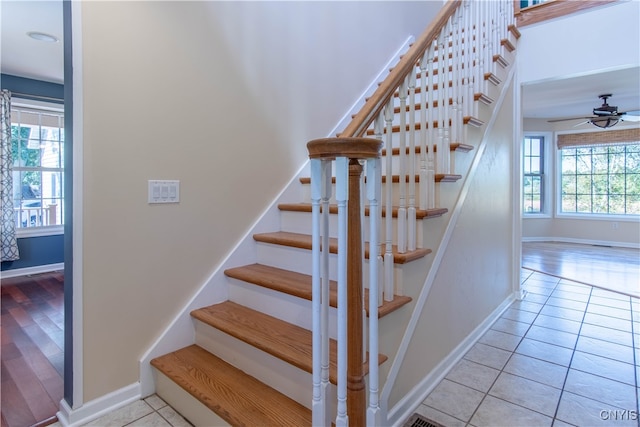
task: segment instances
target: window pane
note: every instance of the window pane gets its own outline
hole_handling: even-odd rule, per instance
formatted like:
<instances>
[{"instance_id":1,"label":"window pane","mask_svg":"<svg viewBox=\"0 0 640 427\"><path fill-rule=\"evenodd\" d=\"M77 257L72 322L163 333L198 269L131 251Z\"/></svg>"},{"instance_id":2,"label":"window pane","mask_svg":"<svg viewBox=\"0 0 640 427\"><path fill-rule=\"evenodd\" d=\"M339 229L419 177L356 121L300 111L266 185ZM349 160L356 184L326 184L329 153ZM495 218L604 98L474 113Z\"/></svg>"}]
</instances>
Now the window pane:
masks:
<instances>
[{"instance_id":1,"label":"window pane","mask_svg":"<svg viewBox=\"0 0 640 427\"><path fill-rule=\"evenodd\" d=\"M609 212L607 213L614 214L625 214L625 195L609 195Z\"/></svg>"},{"instance_id":2,"label":"window pane","mask_svg":"<svg viewBox=\"0 0 640 427\"><path fill-rule=\"evenodd\" d=\"M575 196L571 196L573 197L563 197L562 202L562 211L565 212L576 212L576 201Z\"/></svg>"},{"instance_id":3,"label":"window pane","mask_svg":"<svg viewBox=\"0 0 640 427\"><path fill-rule=\"evenodd\" d=\"M578 195L576 199L577 199L577 201L576 212L589 213L591 212L592 206L591 199L591 195Z\"/></svg>"},{"instance_id":4,"label":"window pane","mask_svg":"<svg viewBox=\"0 0 640 427\"><path fill-rule=\"evenodd\" d=\"M592 169L590 153L581 154L579 153L576 159L576 169L577 173L581 173L583 174L587 173L591 173ZM582 151L581 149L577 151Z\"/></svg>"},{"instance_id":5,"label":"window pane","mask_svg":"<svg viewBox=\"0 0 640 427\"><path fill-rule=\"evenodd\" d=\"M576 161L576 159L575 155L573 155L567 156L563 155L561 160L562 162L562 173L565 174L575 174L577 170Z\"/></svg>"},{"instance_id":6,"label":"window pane","mask_svg":"<svg viewBox=\"0 0 640 427\"><path fill-rule=\"evenodd\" d=\"M627 196L626 199L626 214L632 214L636 215L640 214L640 195L635 195L631 196Z\"/></svg>"}]
</instances>

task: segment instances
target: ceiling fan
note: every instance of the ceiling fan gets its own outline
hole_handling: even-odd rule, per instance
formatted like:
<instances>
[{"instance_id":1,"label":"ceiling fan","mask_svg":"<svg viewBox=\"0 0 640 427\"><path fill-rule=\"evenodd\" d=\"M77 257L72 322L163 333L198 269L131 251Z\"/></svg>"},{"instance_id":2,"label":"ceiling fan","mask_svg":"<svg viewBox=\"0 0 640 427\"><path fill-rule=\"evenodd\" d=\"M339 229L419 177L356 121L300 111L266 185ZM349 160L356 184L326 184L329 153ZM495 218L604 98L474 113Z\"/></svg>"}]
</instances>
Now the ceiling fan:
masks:
<instances>
[{"instance_id":1,"label":"ceiling fan","mask_svg":"<svg viewBox=\"0 0 640 427\"><path fill-rule=\"evenodd\" d=\"M590 123L601 128L609 128L614 126L620 121L627 121L640 122L640 110L624 112L618 112L618 106L608 106L607 99L613 95L610 94L603 94L598 97L603 100L603 104L600 106L593 109L593 116L587 117L578 117L562 119L549 120L549 123L581 119L585 119L587 120L574 126L579 126L583 124Z\"/></svg>"}]
</instances>

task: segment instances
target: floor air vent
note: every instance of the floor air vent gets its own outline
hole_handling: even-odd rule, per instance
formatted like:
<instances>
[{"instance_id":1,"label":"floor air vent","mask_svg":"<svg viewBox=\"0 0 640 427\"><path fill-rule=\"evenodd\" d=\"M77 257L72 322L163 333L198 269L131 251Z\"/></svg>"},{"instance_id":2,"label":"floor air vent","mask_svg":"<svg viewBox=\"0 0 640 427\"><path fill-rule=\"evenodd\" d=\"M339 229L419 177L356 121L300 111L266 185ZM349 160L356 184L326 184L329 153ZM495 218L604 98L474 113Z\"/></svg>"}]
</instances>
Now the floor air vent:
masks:
<instances>
[{"instance_id":1,"label":"floor air vent","mask_svg":"<svg viewBox=\"0 0 640 427\"><path fill-rule=\"evenodd\" d=\"M442 425L434 421L430 420L419 414L414 413L404 425L404 427L445 427Z\"/></svg>"}]
</instances>

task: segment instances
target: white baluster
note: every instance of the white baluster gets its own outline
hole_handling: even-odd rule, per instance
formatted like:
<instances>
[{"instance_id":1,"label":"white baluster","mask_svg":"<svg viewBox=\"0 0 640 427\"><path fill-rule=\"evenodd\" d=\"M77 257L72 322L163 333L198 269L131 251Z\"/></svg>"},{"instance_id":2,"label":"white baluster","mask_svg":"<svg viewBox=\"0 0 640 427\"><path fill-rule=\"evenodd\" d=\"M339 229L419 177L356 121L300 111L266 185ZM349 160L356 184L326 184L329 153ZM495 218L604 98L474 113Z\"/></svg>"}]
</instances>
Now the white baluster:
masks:
<instances>
[{"instance_id":1,"label":"white baluster","mask_svg":"<svg viewBox=\"0 0 640 427\"><path fill-rule=\"evenodd\" d=\"M426 51L420 62L420 78L421 98L420 121L421 126L420 131L420 155L419 204L420 209L427 209L427 203L428 191L426 171L427 171L427 128L433 127L427 120L427 108L432 109L427 102L427 82L430 78L431 70L430 64L432 64L431 53L432 50L430 46Z\"/></svg>"},{"instance_id":2,"label":"white baluster","mask_svg":"<svg viewBox=\"0 0 640 427\"><path fill-rule=\"evenodd\" d=\"M313 425L323 426L328 424L325 418L326 396L323 392L321 384L322 343L321 324L321 260L320 249L321 245L320 214L321 189L323 180L322 171L322 160L316 159L310 159L311 177L312 224L312 338L313 342L312 361L313 390L312 395L312 417Z\"/></svg>"},{"instance_id":3,"label":"white baluster","mask_svg":"<svg viewBox=\"0 0 640 427\"><path fill-rule=\"evenodd\" d=\"M337 414L335 423L337 427L345 427L349 425L347 411L347 296L347 212L348 190L348 164L349 160L345 157L337 157L336 162L336 199L338 207L338 253L337 258L338 272L337 341Z\"/></svg>"},{"instance_id":4,"label":"white baluster","mask_svg":"<svg viewBox=\"0 0 640 427\"><path fill-rule=\"evenodd\" d=\"M473 31L471 17L472 12L470 2L469 0L465 0L463 5L464 13L464 32L465 36L464 41L464 47L466 52L463 69L463 77L462 100L463 104L462 113L463 118L471 115L471 107L473 102L470 78L470 74L472 67L473 50L474 48Z\"/></svg>"},{"instance_id":5,"label":"white baluster","mask_svg":"<svg viewBox=\"0 0 640 427\"><path fill-rule=\"evenodd\" d=\"M450 71L449 73L450 65L453 70L452 58L451 60L449 53L446 56L446 75L445 82L443 86L445 102L443 105L444 109L444 129L443 150L440 158L442 161L442 173L446 174L450 173L450 148L449 148L451 132L451 107L449 102L452 97L449 81L452 77L452 73ZM447 47L449 44L449 40L453 38L450 35L453 31L452 25L453 17L450 17L445 27L447 36L445 39Z\"/></svg>"},{"instance_id":6,"label":"white baluster","mask_svg":"<svg viewBox=\"0 0 640 427\"><path fill-rule=\"evenodd\" d=\"M409 172L408 170L409 180L408 186L409 198L407 216L407 248L410 252L416 249L416 188L415 177L416 173L415 168L416 164L415 145L416 130L415 129L415 105L416 71L414 67L409 76L409 116L410 120L409 147ZM421 129L425 126L422 124Z\"/></svg>"},{"instance_id":7,"label":"white baluster","mask_svg":"<svg viewBox=\"0 0 640 427\"><path fill-rule=\"evenodd\" d=\"M446 58L448 55L445 49L448 38L446 34L447 30L446 24L442 31L439 41L439 52L442 47L439 59L438 90L438 107L437 111L438 115L438 140L436 150L436 165L438 173L446 173L443 155L444 151L445 133L445 115L448 110L448 101L446 98L446 90L444 89L448 75L447 62Z\"/></svg>"},{"instance_id":8,"label":"white baluster","mask_svg":"<svg viewBox=\"0 0 640 427\"><path fill-rule=\"evenodd\" d=\"M451 115L451 125L450 142L458 142L459 134L459 125L458 127L460 109L459 88L460 68L462 60L461 43L461 37L460 8L458 8L454 14L453 21L453 49L452 72L452 81L451 94L452 98ZM449 149L448 154L449 162L449 169L450 173L454 173L454 163L455 157Z\"/></svg>"},{"instance_id":9,"label":"white baluster","mask_svg":"<svg viewBox=\"0 0 640 427\"><path fill-rule=\"evenodd\" d=\"M383 251L381 227L381 210L379 207L377 216L378 218L377 224L378 228L377 239L370 238L371 244L375 241L376 252L370 249L370 256L377 252L377 300L380 307L383 303L384 279L385 275L382 251ZM381 112L374 121L374 131L376 139L382 140L385 119L384 116L384 112ZM379 162L378 175L380 175L379 179L381 185L381 162ZM380 196L378 196L379 203L381 203ZM377 191L381 192L380 187ZM370 216L373 215L370 211Z\"/></svg>"},{"instance_id":10,"label":"white baluster","mask_svg":"<svg viewBox=\"0 0 640 427\"><path fill-rule=\"evenodd\" d=\"M426 183L427 204L426 208L431 209L435 208L435 151L436 133L434 129L434 122L437 118L435 114L434 103L434 97L433 88L436 78L433 74L434 69L433 62L434 60L435 40L428 49L428 62L429 72L427 100L429 108L427 121L428 125L428 129L427 142L428 146L425 150L428 156Z\"/></svg>"},{"instance_id":11,"label":"white baluster","mask_svg":"<svg viewBox=\"0 0 640 427\"><path fill-rule=\"evenodd\" d=\"M321 381L323 397L326 401L329 395L327 391L331 388L330 379L329 334L330 285L329 264L330 255L329 244L329 219L330 215L329 208L329 204L332 192L332 162L327 160L322 163L322 202L321 224L322 230L321 273L322 280L321 303L321 327L322 343L321 352L322 356L321 375ZM325 403L324 408L325 413L324 417L325 421L330 419L331 406Z\"/></svg>"},{"instance_id":12,"label":"white baluster","mask_svg":"<svg viewBox=\"0 0 640 427\"><path fill-rule=\"evenodd\" d=\"M367 181L366 190L369 207L370 242L377 242L379 237L380 219L381 171L381 158L367 159ZM378 335L378 286L379 260L370 250L369 273L369 353L374 361L379 352ZM381 414L379 404L379 368L377 362L369 363L369 405L367 411L367 425L373 427L382 425Z\"/></svg>"},{"instance_id":13,"label":"white baluster","mask_svg":"<svg viewBox=\"0 0 640 427\"><path fill-rule=\"evenodd\" d=\"M384 267L385 271L384 280L384 301L391 301L393 298L394 285L393 274L393 268L392 235L393 231L392 216L393 203L392 196L392 133L393 107L392 101L389 101L385 108L386 136L385 146L386 150L386 168L385 172L386 176L385 191L386 196L385 205L385 242Z\"/></svg>"},{"instance_id":14,"label":"white baluster","mask_svg":"<svg viewBox=\"0 0 640 427\"><path fill-rule=\"evenodd\" d=\"M406 200L406 137L407 133L406 124L406 103L408 87L408 78L405 78L399 88L400 112L399 165L399 204L397 216L397 251L400 253L406 253L406 248L407 219ZM391 212L387 212L387 215L391 216Z\"/></svg>"}]
</instances>

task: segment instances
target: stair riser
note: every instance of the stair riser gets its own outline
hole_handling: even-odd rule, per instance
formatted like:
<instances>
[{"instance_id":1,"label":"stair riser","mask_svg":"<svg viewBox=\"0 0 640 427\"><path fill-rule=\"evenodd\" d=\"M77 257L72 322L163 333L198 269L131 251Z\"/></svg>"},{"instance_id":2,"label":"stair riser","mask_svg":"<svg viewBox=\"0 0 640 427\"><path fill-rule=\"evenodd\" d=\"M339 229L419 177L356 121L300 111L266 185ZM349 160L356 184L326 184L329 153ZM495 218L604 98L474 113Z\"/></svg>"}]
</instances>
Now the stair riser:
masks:
<instances>
[{"instance_id":1,"label":"stair riser","mask_svg":"<svg viewBox=\"0 0 640 427\"><path fill-rule=\"evenodd\" d=\"M197 427L218 426L230 426L227 422L170 379L160 372L156 370L155 384L156 386L156 393L166 402L192 424Z\"/></svg>"},{"instance_id":2,"label":"stair riser","mask_svg":"<svg viewBox=\"0 0 640 427\"><path fill-rule=\"evenodd\" d=\"M312 217L311 213L283 211L281 214L281 230L302 234L307 233L312 229ZM337 237L338 224L337 223L337 215L330 213L329 220L329 231L330 237ZM392 224L392 240L393 244L397 244L398 219L393 217ZM370 241L369 217L366 215L363 227L364 237L365 241ZM423 233L426 226L425 227L424 220L416 220L416 232L419 234ZM385 241L386 237L386 219L382 218L381 236L380 237L381 241Z\"/></svg>"},{"instance_id":3,"label":"stair riser","mask_svg":"<svg viewBox=\"0 0 640 427\"><path fill-rule=\"evenodd\" d=\"M259 242L257 245L258 263L264 264L305 274L311 274L312 262L310 250L287 247L279 245L268 244ZM396 285L395 293L401 296L403 269L403 264L394 264L394 282ZM329 254L329 280L337 280L337 254ZM363 282L368 288L369 276L369 263L366 259L363 265ZM406 264L407 265L415 264L415 262Z\"/></svg>"},{"instance_id":4,"label":"stair riser","mask_svg":"<svg viewBox=\"0 0 640 427\"><path fill-rule=\"evenodd\" d=\"M232 278L228 278L229 282L229 299L237 303L309 330L312 330L311 304L308 300L285 294L281 292L275 291ZM336 315L334 310L330 310L329 325L330 331L336 331ZM336 338L335 334L331 334L331 338Z\"/></svg>"},{"instance_id":5,"label":"stair riser","mask_svg":"<svg viewBox=\"0 0 640 427\"><path fill-rule=\"evenodd\" d=\"M312 399L312 375L300 369L227 334L194 319L196 344L248 374L253 376L262 382L277 390L306 407L310 407Z\"/></svg>"}]
</instances>

